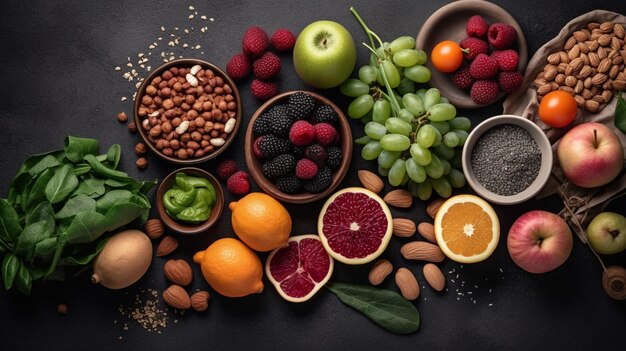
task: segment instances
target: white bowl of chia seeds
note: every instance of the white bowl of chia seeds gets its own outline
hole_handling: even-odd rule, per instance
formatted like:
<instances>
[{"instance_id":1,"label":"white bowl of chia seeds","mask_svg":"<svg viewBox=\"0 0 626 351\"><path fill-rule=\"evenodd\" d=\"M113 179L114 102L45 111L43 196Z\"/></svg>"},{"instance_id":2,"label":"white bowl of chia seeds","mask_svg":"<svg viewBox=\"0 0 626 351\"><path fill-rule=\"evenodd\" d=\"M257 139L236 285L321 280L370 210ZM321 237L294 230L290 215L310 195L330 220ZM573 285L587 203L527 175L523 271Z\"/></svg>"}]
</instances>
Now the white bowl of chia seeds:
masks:
<instances>
[{"instance_id":1,"label":"white bowl of chia seeds","mask_svg":"<svg viewBox=\"0 0 626 351\"><path fill-rule=\"evenodd\" d=\"M531 121L522 117L513 115L499 115L487 119L475 127L469 135L462 153L462 167L468 183L477 194L487 200L496 204L507 205L517 204L528 200L537 194L547 182L551 172L553 163L553 153L550 142L543 131Z\"/></svg>"}]
</instances>

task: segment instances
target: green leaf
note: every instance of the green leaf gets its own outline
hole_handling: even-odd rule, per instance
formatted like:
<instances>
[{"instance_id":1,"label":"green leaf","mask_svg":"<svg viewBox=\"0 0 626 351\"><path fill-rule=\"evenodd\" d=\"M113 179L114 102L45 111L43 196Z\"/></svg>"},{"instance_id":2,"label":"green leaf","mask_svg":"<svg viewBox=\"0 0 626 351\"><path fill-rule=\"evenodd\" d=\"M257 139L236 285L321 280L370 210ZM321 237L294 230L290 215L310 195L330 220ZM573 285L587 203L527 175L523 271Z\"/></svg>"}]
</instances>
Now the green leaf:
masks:
<instances>
[{"instance_id":1,"label":"green leaf","mask_svg":"<svg viewBox=\"0 0 626 351\"><path fill-rule=\"evenodd\" d=\"M9 190L8 199L9 203L16 208L21 207L21 204L25 190L28 185L33 178L28 172L17 175L12 181Z\"/></svg>"},{"instance_id":2,"label":"green leaf","mask_svg":"<svg viewBox=\"0 0 626 351\"><path fill-rule=\"evenodd\" d=\"M28 172L29 175L34 176L35 176L47 169L55 167L62 165L62 163L53 155L47 155L31 168Z\"/></svg>"},{"instance_id":3,"label":"green leaf","mask_svg":"<svg viewBox=\"0 0 626 351\"><path fill-rule=\"evenodd\" d=\"M419 314L415 306L394 291L366 286L341 283L329 283L325 286L332 292L345 304L363 313L372 321L391 332L399 334L408 334L417 331L420 323Z\"/></svg>"},{"instance_id":4,"label":"green leaf","mask_svg":"<svg viewBox=\"0 0 626 351\"><path fill-rule=\"evenodd\" d=\"M79 212L74 218L67 231L67 242L70 244L93 242L95 240L107 231L107 220L104 215L97 212Z\"/></svg>"},{"instance_id":5,"label":"green leaf","mask_svg":"<svg viewBox=\"0 0 626 351\"><path fill-rule=\"evenodd\" d=\"M113 144L109 149L106 155L106 160L109 165L114 169L117 169L121 155L121 148L119 144Z\"/></svg>"},{"instance_id":6,"label":"green leaf","mask_svg":"<svg viewBox=\"0 0 626 351\"><path fill-rule=\"evenodd\" d=\"M12 252L13 250L12 244L8 243L1 239L0 240L0 253L5 253Z\"/></svg>"},{"instance_id":7,"label":"green leaf","mask_svg":"<svg viewBox=\"0 0 626 351\"><path fill-rule=\"evenodd\" d=\"M9 290L13 286L15 278L20 268L21 263L18 257L14 254L8 254L3 259L1 268L2 270L2 277L4 284L5 290Z\"/></svg>"},{"instance_id":8,"label":"green leaf","mask_svg":"<svg viewBox=\"0 0 626 351\"><path fill-rule=\"evenodd\" d=\"M53 204L57 203L63 200L73 192L78 186L79 181L74 173L72 165L65 165L55 169L54 176L50 180L45 189L45 193L48 200Z\"/></svg>"},{"instance_id":9,"label":"green leaf","mask_svg":"<svg viewBox=\"0 0 626 351\"><path fill-rule=\"evenodd\" d=\"M23 212L27 212L28 208L34 207L42 201L46 201L46 197L45 190L47 185L54 175L54 171L52 169L48 169L43 172L37 177L33 178L24 191L22 195L22 208Z\"/></svg>"},{"instance_id":10,"label":"green leaf","mask_svg":"<svg viewBox=\"0 0 626 351\"><path fill-rule=\"evenodd\" d=\"M21 293L25 295L29 295L31 291L32 285L32 280L30 272L26 266L22 264L20 266L14 281L14 285L17 290Z\"/></svg>"},{"instance_id":11,"label":"green leaf","mask_svg":"<svg viewBox=\"0 0 626 351\"><path fill-rule=\"evenodd\" d=\"M83 194L91 197L95 197L103 195L106 191L104 184L105 184L105 180L96 178L89 178L79 183L79 185L75 191L70 196L75 196Z\"/></svg>"},{"instance_id":12,"label":"green leaf","mask_svg":"<svg viewBox=\"0 0 626 351\"><path fill-rule=\"evenodd\" d=\"M121 202L123 203L118 203L111 207L106 213L104 222L108 231L111 231L128 224L137 218L143 215L147 208L136 203L130 202Z\"/></svg>"},{"instance_id":13,"label":"green leaf","mask_svg":"<svg viewBox=\"0 0 626 351\"><path fill-rule=\"evenodd\" d=\"M12 242L16 240L19 236L22 231L22 228L19 222L19 216L15 210L8 201L4 199L0 199L0 240L7 242Z\"/></svg>"},{"instance_id":14,"label":"green leaf","mask_svg":"<svg viewBox=\"0 0 626 351\"><path fill-rule=\"evenodd\" d=\"M102 250L108 241L110 237L106 237L100 239L90 252L86 253L83 253L83 255L78 257L70 256L62 258L59 262L59 265L68 266L81 266L88 265Z\"/></svg>"},{"instance_id":15,"label":"green leaf","mask_svg":"<svg viewBox=\"0 0 626 351\"><path fill-rule=\"evenodd\" d=\"M91 167L89 164L85 163L80 163L75 165L74 170L75 175L78 177L85 174L89 173L91 171Z\"/></svg>"},{"instance_id":16,"label":"green leaf","mask_svg":"<svg viewBox=\"0 0 626 351\"><path fill-rule=\"evenodd\" d=\"M28 174L32 168L42 160L48 156L52 156L56 158L58 162L63 162L64 158L65 158L65 154L63 150L56 150L40 154L34 155L26 159L18 171L15 178L25 173ZM10 187L14 187L13 181L10 185Z\"/></svg>"},{"instance_id":17,"label":"green leaf","mask_svg":"<svg viewBox=\"0 0 626 351\"><path fill-rule=\"evenodd\" d=\"M107 192L101 197L96 202L98 212L103 214L107 212L111 207L117 203L122 202L127 202L135 195L130 191L122 189L117 189L115 190L111 190Z\"/></svg>"},{"instance_id":18,"label":"green leaf","mask_svg":"<svg viewBox=\"0 0 626 351\"><path fill-rule=\"evenodd\" d=\"M68 136L65 140L65 152L66 156L71 162L76 163L81 162L86 155L93 155L97 154L99 147L98 141L95 139L87 138L83 138Z\"/></svg>"},{"instance_id":19,"label":"green leaf","mask_svg":"<svg viewBox=\"0 0 626 351\"><path fill-rule=\"evenodd\" d=\"M48 237L53 235L55 231L55 226L54 211L51 206L49 202L44 201L40 203L34 208L30 210L26 215L25 220L26 226L38 222L44 222L43 232L42 236Z\"/></svg>"},{"instance_id":20,"label":"green leaf","mask_svg":"<svg viewBox=\"0 0 626 351\"><path fill-rule=\"evenodd\" d=\"M65 233L61 233L57 238L57 246L51 263L50 266L45 274L45 275L49 275L54 273L57 268L58 264L65 249L67 242L67 236Z\"/></svg>"},{"instance_id":21,"label":"green leaf","mask_svg":"<svg viewBox=\"0 0 626 351\"><path fill-rule=\"evenodd\" d=\"M622 133L626 133L626 102L623 98L621 93L618 94L617 102L614 115L614 121L615 125Z\"/></svg>"},{"instance_id":22,"label":"green leaf","mask_svg":"<svg viewBox=\"0 0 626 351\"><path fill-rule=\"evenodd\" d=\"M97 160L94 155L85 155L84 160L92 167L92 172L100 176L108 178L112 178L120 180L128 179L127 173L108 168Z\"/></svg>"},{"instance_id":23,"label":"green leaf","mask_svg":"<svg viewBox=\"0 0 626 351\"><path fill-rule=\"evenodd\" d=\"M38 242L43 240L50 236L46 234L46 229L47 223L44 221L40 221L26 226L18 239L16 243L15 249L15 253L21 257L26 261L32 261L33 256L34 252L35 246Z\"/></svg>"},{"instance_id":24,"label":"green leaf","mask_svg":"<svg viewBox=\"0 0 626 351\"><path fill-rule=\"evenodd\" d=\"M90 211L96 211L96 201L88 196L83 194L80 194L68 200L60 211L57 212L55 216L56 219L61 219L70 218L81 212Z\"/></svg>"},{"instance_id":25,"label":"green leaf","mask_svg":"<svg viewBox=\"0 0 626 351\"><path fill-rule=\"evenodd\" d=\"M39 259L47 263L51 261L55 252L57 244L57 237L50 237L38 242L35 246L33 258L35 259Z\"/></svg>"}]
</instances>

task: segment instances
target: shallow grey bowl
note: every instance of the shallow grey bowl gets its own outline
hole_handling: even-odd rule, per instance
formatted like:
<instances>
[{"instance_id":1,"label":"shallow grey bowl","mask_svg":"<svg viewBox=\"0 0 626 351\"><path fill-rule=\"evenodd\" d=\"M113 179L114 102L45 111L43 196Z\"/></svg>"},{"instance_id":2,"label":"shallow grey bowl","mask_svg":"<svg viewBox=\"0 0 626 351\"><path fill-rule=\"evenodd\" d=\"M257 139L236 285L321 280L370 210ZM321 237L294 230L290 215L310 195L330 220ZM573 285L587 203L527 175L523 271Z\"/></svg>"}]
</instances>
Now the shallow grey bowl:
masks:
<instances>
[{"instance_id":1,"label":"shallow grey bowl","mask_svg":"<svg viewBox=\"0 0 626 351\"><path fill-rule=\"evenodd\" d=\"M551 145L544 132L535 124L531 121L522 117L513 115L501 115L488 118L474 128L467 138L462 154L462 168L468 183L475 192L483 198L493 203L504 205L508 205L517 204L528 200L534 196L544 187L548 180L552 169L553 161L553 153ZM523 128L528 131L535 141L536 141L541 152L541 166L538 175L528 188L519 193L509 196L505 196L499 195L490 191L480 184L476 178L472 168L471 159L472 151L478 139L487 131L492 128L501 125L515 125Z\"/></svg>"}]
</instances>

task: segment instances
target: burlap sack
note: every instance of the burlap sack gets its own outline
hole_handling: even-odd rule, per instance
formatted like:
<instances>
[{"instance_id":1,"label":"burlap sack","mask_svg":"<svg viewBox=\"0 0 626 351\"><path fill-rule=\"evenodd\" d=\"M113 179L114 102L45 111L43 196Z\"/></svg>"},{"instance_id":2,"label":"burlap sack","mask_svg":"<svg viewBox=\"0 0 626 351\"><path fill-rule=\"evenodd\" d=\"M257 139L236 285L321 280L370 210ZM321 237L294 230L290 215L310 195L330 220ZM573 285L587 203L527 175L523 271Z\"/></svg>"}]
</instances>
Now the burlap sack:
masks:
<instances>
[{"instance_id":1,"label":"burlap sack","mask_svg":"<svg viewBox=\"0 0 626 351\"><path fill-rule=\"evenodd\" d=\"M555 52L561 51L566 40L574 31L585 27L589 23L593 22L600 23L608 21L626 24L626 16L617 13L601 10L594 10L578 17L566 24L557 36L541 47L534 55L530 61L524 74L524 83L518 92L507 97L503 104L504 113L518 115L532 120L544 130L551 141L555 151L559 140L569 128L559 129L553 129L541 122L537 115L538 103L537 92L532 82L547 63L547 56ZM588 189L580 188L566 181L562 173L555 154L555 161L551 178L538 197L543 197L557 193L564 200L564 209L559 214L568 221L583 242L587 242L585 230L588 221L596 214L602 211L610 201L626 193L626 173L623 169L620 175L611 183L603 187ZM593 121L604 124L613 129L618 136L626 153L626 135L615 127L613 116L617 99L615 96L612 101L600 112L593 114L581 109L572 126L580 123Z\"/></svg>"}]
</instances>

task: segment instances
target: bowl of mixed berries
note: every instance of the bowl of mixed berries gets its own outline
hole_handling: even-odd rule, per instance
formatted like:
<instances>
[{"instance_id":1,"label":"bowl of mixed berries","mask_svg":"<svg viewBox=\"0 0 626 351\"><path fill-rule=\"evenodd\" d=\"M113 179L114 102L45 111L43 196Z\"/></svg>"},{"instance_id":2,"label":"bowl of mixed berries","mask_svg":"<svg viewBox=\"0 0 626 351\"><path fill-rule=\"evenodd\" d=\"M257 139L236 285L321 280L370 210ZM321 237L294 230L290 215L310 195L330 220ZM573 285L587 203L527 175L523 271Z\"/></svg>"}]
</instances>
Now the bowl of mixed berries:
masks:
<instances>
[{"instance_id":1,"label":"bowl of mixed berries","mask_svg":"<svg viewBox=\"0 0 626 351\"><path fill-rule=\"evenodd\" d=\"M245 137L245 153L246 163L252 177L261 189L279 200L291 203L309 203L323 198L335 189L344 178L348 169L352 152L352 137L349 124L343 112L330 100L316 93L305 91L289 91L276 96L259 107L250 120Z\"/></svg>"}]
</instances>

